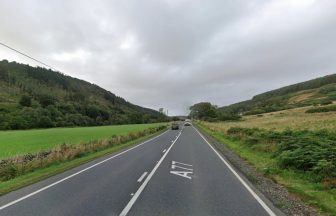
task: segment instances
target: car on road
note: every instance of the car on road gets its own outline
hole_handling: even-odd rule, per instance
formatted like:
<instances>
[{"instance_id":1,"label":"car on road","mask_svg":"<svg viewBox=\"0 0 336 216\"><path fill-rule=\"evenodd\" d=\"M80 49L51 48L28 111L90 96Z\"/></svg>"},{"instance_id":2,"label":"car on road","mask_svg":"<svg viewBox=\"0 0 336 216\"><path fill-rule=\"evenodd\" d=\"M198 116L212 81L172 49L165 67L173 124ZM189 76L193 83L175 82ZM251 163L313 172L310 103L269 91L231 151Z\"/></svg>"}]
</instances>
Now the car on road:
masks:
<instances>
[{"instance_id":1,"label":"car on road","mask_svg":"<svg viewBox=\"0 0 336 216\"><path fill-rule=\"evenodd\" d=\"M191 126L191 122L187 121L184 123L184 126Z\"/></svg>"},{"instance_id":2,"label":"car on road","mask_svg":"<svg viewBox=\"0 0 336 216\"><path fill-rule=\"evenodd\" d=\"M171 129L174 130L178 130L179 128L179 124L177 122L173 122L171 126Z\"/></svg>"}]
</instances>

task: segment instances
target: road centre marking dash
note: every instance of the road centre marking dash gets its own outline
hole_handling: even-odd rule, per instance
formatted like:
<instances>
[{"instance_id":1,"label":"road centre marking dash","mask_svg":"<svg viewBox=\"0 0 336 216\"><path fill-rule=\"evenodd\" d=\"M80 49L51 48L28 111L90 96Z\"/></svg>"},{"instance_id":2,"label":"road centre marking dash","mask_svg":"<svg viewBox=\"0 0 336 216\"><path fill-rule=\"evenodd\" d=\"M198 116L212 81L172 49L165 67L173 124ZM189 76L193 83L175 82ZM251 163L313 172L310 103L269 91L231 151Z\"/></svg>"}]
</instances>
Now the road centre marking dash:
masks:
<instances>
[{"instance_id":1,"label":"road centre marking dash","mask_svg":"<svg viewBox=\"0 0 336 216\"><path fill-rule=\"evenodd\" d=\"M144 172L137 181L137 182L141 182L145 177L147 174L147 172Z\"/></svg>"}]
</instances>

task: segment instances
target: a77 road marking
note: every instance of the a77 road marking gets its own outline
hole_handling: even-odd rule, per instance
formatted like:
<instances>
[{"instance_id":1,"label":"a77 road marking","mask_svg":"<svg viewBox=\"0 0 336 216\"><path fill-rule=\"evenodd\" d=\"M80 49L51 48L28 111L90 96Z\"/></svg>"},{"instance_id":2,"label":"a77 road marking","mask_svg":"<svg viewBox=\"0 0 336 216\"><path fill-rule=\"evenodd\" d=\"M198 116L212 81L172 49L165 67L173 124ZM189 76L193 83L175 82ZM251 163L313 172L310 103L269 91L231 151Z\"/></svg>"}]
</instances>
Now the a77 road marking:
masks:
<instances>
[{"instance_id":1,"label":"a77 road marking","mask_svg":"<svg viewBox=\"0 0 336 216\"><path fill-rule=\"evenodd\" d=\"M191 176L193 173L192 165L179 162L173 161L172 162L171 169L170 173L173 174L186 178L190 179L192 178ZM176 170L176 168L178 169L180 170Z\"/></svg>"}]
</instances>

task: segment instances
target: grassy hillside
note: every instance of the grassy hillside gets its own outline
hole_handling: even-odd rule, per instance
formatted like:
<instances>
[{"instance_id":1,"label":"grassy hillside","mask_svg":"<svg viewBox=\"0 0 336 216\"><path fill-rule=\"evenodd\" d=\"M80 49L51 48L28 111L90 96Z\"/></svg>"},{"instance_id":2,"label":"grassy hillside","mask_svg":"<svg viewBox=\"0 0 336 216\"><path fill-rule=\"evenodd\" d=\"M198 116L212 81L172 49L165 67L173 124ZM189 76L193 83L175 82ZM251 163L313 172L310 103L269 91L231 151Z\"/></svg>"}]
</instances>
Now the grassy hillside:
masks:
<instances>
[{"instance_id":1,"label":"grassy hillside","mask_svg":"<svg viewBox=\"0 0 336 216\"><path fill-rule=\"evenodd\" d=\"M103 89L98 86L54 71L3 60L0 63L0 130L19 129L56 127L73 126L88 126L118 124L137 123L145 123L158 122L168 120L165 116L156 111L138 106L130 103L108 91Z\"/></svg>"},{"instance_id":2,"label":"grassy hillside","mask_svg":"<svg viewBox=\"0 0 336 216\"><path fill-rule=\"evenodd\" d=\"M25 154L28 153L35 153L40 151L49 150L64 143L71 145L80 144L78 143L105 139L117 135L123 135L162 125L159 122L154 124L139 124L125 125L109 126L89 127L67 128L38 129L30 130L0 131L0 158L7 158L12 156Z\"/></svg>"},{"instance_id":3,"label":"grassy hillside","mask_svg":"<svg viewBox=\"0 0 336 216\"><path fill-rule=\"evenodd\" d=\"M254 96L252 99L227 106L221 108L221 110L231 113L242 113L247 115L263 113L276 111L294 108L307 106L312 105L324 105L329 104L336 100L336 74L323 77L300 83L288 86L261 94Z\"/></svg>"},{"instance_id":4,"label":"grassy hillside","mask_svg":"<svg viewBox=\"0 0 336 216\"><path fill-rule=\"evenodd\" d=\"M324 129L332 131L336 131L336 112L307 113L307 110L311 110L311 107L303 107L301 108L297 108L268 113L253 115L243 116L241 121L220 122L208 123L211 128L217 129L222 131L226 131L230 128L233 127L256 128L260 128L269 130L282 131L287 129L302 130L320 130ZM321 106L324 107L329 107L327 106Z\"/></svg>"}]
</instances>

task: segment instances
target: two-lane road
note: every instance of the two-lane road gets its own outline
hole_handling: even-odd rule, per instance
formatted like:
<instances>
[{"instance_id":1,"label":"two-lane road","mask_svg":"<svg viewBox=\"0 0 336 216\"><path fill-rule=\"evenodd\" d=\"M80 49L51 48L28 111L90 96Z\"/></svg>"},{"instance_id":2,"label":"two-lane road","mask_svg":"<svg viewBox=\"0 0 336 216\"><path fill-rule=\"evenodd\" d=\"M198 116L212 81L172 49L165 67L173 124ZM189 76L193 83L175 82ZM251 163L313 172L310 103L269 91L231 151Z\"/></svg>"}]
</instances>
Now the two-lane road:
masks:
<instances>
[{"instance_id":1,"label":"two-lane road","mask_svg":"<svg viewBox=\"0 0 336 216\"><path fill-rule=\"evenodd\" d=\"M268 202L260 198L243 179L207 142L204 138L194 127L190 126L177 131L170 130L148 141L119 153L104 157L27 187L0 197L0 215L119 215L252 215L275 215Z\"/></svg>"}]
</instances>

